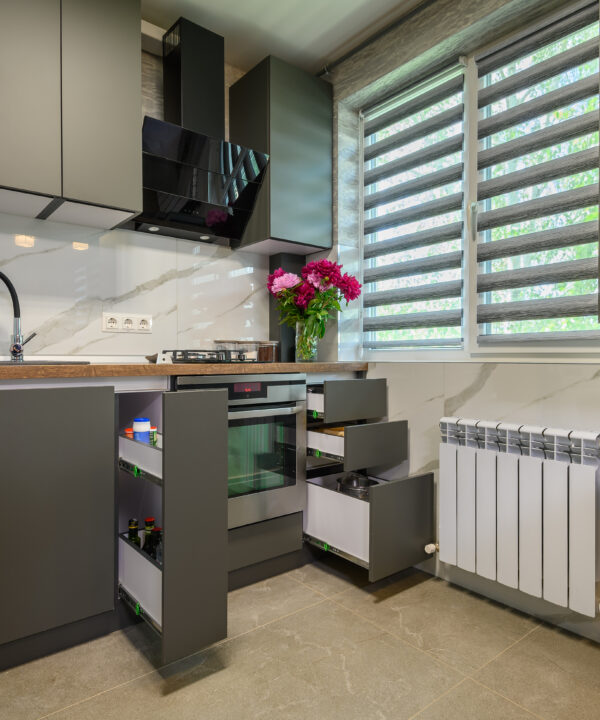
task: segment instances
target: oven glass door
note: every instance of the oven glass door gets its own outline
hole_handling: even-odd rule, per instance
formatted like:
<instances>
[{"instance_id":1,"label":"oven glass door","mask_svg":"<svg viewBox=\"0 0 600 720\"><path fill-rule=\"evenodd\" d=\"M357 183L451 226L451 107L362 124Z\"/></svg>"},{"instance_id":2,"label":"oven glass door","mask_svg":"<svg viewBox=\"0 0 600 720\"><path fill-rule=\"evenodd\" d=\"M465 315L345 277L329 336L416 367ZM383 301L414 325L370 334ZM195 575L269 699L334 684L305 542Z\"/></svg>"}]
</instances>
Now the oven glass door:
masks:
<instances>
[{"instance_id":1,"label":"oven glass door","mask_svg":"<svg viewBox=\"0 0 600 720\"><path fill-rule=\"evenodd\" d=\"M228 497L232 498L294 485L296 481L296 434L297 416L295 407L278 410L262 408L258 409L229 410L228 453Z\"/></svg>"}]
</instances>

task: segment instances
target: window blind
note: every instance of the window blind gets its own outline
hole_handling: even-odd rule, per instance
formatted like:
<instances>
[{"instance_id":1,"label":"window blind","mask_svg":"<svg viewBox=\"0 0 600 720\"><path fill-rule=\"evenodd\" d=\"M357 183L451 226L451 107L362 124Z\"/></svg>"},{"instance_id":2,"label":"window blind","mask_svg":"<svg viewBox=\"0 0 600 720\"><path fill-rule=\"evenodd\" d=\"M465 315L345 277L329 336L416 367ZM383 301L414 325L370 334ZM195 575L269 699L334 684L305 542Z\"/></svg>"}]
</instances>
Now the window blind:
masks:
<instances>
[{"instance_id":1,"label":"window blind","mask_svg":"<svg viewBox=\"0 0 600 720\"><path fill-rule=\"evenodd\" d=\"M580 4L576 12L478 61L479 87L477 226L478 234L477 317L480 343L496 343L592 340L600 338L598 319L598 107L598 3Z\"/></svg>"},{"instance_id":2,"label":"window blind","mask_svg":"<svg viewBox=\"0 0 600 720\"><path fill-rule=\"evenodd\" d=\"M364 292L363 345L368 348L439 346L460 345L462 341L463 131L463 69L454 68L427 83L413 88L385 104L364 112Z\"/></svg>"}]
</instances>

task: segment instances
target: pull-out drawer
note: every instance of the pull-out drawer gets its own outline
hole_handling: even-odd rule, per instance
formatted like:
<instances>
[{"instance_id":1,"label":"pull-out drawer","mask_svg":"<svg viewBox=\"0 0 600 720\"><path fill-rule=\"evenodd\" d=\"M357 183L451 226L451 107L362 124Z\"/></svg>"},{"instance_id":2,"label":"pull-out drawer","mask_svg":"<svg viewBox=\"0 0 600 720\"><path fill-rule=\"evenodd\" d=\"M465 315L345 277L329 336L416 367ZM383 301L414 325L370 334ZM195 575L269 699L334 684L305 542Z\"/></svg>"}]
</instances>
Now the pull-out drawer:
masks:
<instances>
[{"instance_id":1,"label":"pull-out drawer","mask_svg":"<svg viewBox=\"0 0 600 720\"><path fill-rule=\"evenodd\" d=\"M120 593L122 598L132 605L136 613L152 625L158 632L162 631L162 567L127 539L127 535L124 533L119 536L118 549L118 568Z\"/></svg>"},{"instance_id":2,"label":"pull-out drawer","mask_svg":"<svg viewBox=\"0 0 600 720\"><path fill-rule=\"evenodd\" d=\"M307 447L309 452L317 456L322 456L343 462L344 470L356 470L384 466L395 466L407 459L407 438L408 432L406 419L399 421L352 425L340 428L323 428L307 431Z\"/></svg>"},{"instance_id":3,"label":"pull-out drawer","mask_svg":"<svg viewBox=\"0 0 600 720\"><path fill-rule=\"evenodd\" d=\"M303 525L306 540L316 546L339 555L369 571L369 580L373 582L423 561L428 557L424 550L425 545L434 540L433 516L433 473L390 481L372 478L376 482L370 488L366 499L352 496L339 491L337 482L341 475L332 475L307 481L307 505Z\"/></svg>"},{"instance_id":4,"label":"pull-out drawer","mask_svg":"<svg viewBox=\"0 0 600 720\"><path fill-rule=\"evenodd\" d=\"M387 416L387 392L386 379L376 379L325 380L322 384L307 386L307 410L314 419L320 419L325 423L341 423L362 420L382 418Z\"/></svg>"}]
</instances>

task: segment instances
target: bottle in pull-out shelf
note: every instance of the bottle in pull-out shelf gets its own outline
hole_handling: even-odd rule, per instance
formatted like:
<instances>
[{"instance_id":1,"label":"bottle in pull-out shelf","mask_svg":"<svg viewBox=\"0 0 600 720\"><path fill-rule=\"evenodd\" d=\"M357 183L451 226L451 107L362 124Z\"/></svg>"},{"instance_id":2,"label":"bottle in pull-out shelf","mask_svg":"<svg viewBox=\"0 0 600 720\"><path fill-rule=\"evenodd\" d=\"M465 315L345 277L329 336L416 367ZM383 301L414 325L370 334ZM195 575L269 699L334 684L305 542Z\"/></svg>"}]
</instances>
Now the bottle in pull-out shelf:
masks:
<instances>
[{"instance_id":1,"label":"bottle in pull-out shelf","mask_svg":"<svg viewBox=\"0 0 600 720\"><path fill-rule=\"evenodd\" d=\"M150 443L150 436L151 424L149 418L143 417L139 417L134 419L133 423L133 427L134 439L138 441L143 442Z\"/></svg>"},{"instance_id":2,"label":"bottle in pull-out shelf","mask_svg":"<svg viewBox=\"0 0 600 720\"><path fill-rule=\"evenodd\" d=\"M137 518L130 518L128 525L128 537L129 541L138 546L141 546L141 540L139 536L139 524Z\"/></svg>"},{"instance_id":3,"label":"bottle in pull-out shelf","mask_svg":"<svg viewBox=\"0 0 600 720\"><path fill-rule=\"evenodd\" d=\"M142 549L145 552L152 557L153 549L153 534L152 532L155 526L155 518L150 516L145 518L145 522L144 543Z\"/></svg>"},{"instance_id":4,"label":"bottle in pull-out shelf","mask_svg":"<svg viewBox=\"0 0 600 720\"><path fill-rule=\"evenodd\" d=\"M154 558L158 563L162 565L163 561L163 536L161 527L155 527L152 533L154 540Z\"/></svg>"}]
</instances>

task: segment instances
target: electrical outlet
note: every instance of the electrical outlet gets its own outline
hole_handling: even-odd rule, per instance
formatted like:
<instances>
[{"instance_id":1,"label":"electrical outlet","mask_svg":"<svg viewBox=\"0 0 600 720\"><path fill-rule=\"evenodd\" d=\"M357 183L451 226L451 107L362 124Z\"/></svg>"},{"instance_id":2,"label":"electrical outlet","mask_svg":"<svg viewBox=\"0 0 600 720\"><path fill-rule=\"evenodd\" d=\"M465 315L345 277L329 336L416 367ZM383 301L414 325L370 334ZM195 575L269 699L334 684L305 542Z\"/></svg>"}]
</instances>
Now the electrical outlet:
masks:
<instances>
[{"instance_id":1,"label":"electrical outlet","mask_svg":"<svg viewBox=\"0 0 600 720\"><path fill-rule=\"evenodd\" d=\"M120 315L113 313L102 313L102 331L107 332L121 332L122 330Z\"/></svg>"},{"instance_id":2,"label":"electrical outlet","mask_svg":"<svg viewBox=\"0 0 600 720\"><path fill-rule=\"evenodd\" d=\"M132 333L152 333L152 316L144 314L116 313L102 313L102 332Z\"/></svg>"}]
</instances>

